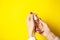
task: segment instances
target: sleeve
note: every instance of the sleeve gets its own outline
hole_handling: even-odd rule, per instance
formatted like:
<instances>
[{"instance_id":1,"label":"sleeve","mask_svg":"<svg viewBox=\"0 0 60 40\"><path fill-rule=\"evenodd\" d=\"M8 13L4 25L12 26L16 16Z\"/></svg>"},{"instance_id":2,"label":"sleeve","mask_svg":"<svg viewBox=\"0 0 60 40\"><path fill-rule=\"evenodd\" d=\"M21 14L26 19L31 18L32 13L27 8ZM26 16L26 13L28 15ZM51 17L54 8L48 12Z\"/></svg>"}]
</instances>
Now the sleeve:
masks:
<instances>
[{"instance_id":1,"label":"sleeve","mask_svg":"<svg viewBox=\"0 0 60 40\"><path fill-rule=\"evenodd\" d=\"M55 37L55 39L53 40L60 40L60 38L59 37Z\"/></svg>"},{"instance_id":2,"label":"sleeve","mask_svg":"<svg viewBox=\"0 0 60 40\"><path fill-rule=\"evenodd\" d=\"M32 37L28 38L28 40L36 40L36 38L35 37Z\"/></svg>"}]
</instances>

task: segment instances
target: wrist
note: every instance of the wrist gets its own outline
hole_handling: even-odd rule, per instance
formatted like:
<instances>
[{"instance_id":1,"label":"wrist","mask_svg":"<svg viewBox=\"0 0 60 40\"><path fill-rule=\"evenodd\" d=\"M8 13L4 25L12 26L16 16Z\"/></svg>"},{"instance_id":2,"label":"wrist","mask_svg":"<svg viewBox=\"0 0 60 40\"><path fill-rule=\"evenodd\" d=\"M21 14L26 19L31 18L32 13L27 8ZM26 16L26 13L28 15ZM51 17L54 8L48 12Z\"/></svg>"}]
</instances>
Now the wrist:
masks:
<instances>
[{"instance_id":1,"label":"wrist","mask_svg":"<svg viewBox=\"0 0 60 40\"><path fill-rule=\"evenodd\" d=\"M54 40L56 36L51 32L49 32L46 37L47 37L48 40Z\"/></svg>"},{"instance_id":2,"label":"wrist","mask_svg":"<svg viewBox=\"0 0 60 40\"><path fill-rule=\"evenodd\" d=\"M30 37L34 37L34 33L30 33L29 36Z\"/></svg>"},{"instance_id":3,"label":"wrist","mask_svg":"<svg viewBox=\"0 0 60 40\"><path fill-rule=\"evenodd\" d=\"M34 37L29 37L28 40L36 40L36 38Z\"/></svg>"}]
</instances>

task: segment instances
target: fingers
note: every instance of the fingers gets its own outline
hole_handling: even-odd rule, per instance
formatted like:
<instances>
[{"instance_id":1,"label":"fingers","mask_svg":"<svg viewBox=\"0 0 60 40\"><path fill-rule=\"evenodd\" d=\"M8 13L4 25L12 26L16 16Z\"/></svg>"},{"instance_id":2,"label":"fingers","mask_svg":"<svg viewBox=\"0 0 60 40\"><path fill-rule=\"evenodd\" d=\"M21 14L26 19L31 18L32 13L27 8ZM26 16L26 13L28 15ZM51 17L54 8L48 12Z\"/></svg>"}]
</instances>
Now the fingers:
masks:
<instances>
[{"instance_id":1,"label":"fingers","mask_svg":"<svg viewBox=\"0 0 60 40\"><path fill-rule=\"evenodd\" d=\"M44 23L41 19L40 20L39 18L39 23L45 24Z\"/></svg>"},{"instance_id":2,"label":"fingers","mask_svg":"<svg viewBox=\"0 0 60 40\"><path fill-rule=\"evenodd\" d=\"M27 19L27 23L32 21L33 22L34 22L33 13L31 12Z\"/></svg>"},{"instance_id":3,"label":"fingers","mask_svg":"<svg viewBox=\"0 0 60 40\"><path fill-rule=\"evenodd\" d=\"M40 19L39 20L41 24L43 29L41 30L46 31L50 31L50 30L48 26L45 22ZM41 29L41 26L40 27Z\"/></svg>"},{"instance_id":4,"label":"fingers","mask_svg":"<svg viewBox=\"0 0 60 40\"><path fill-rule=\"evenodd\" d=\"M43 31L43 25L40 21L36 14L34 14L34 16L35 28L36 31L34 31L41 34Z\"/></svg>"},{"instance_id":5,"label":"fingers","mask_svg":"<svg viewBox=\"0 0 60 40\"><path fill-rule=\"evenodd\" d=\"M30 29L31 28L34 32L39 32L39 33L42 32L42 29L43 29L43 24L45 23L40 19L37 16L36 14L34 14L31 12L27 20L27 23ZM35 22L38 22L37 24L35 24ZM34 17L35 16L35 18ZM36 25L37 25L37 26Z\"/></svg>"},{"instance_id":6,"label":"fingers","mask_svg":"<svg viewBox=\"0 0 60 40\"><path fill-rule=\"evenodd\" d=\"M29 17L30 19L30 21L34 21L34 16L32 12L31 12Z\"/></svg>"},{"instance_id":7,"label":"fingers","mask_svg":"<svg viewBox=\"0 0 60 40\"><path fill-rule=\"evenodd\" d=\"M39 21L38 25L41 30L43 26L43 23L40 18Z\"/></svg>"},{"instance_id":8,"label":"fingers","mask_svg":"<svg viewBox=\"0 0 60 40\"><path fill-rule=\"evenodd\" d=\"M29 37L32 36L34 36L34 20L33 16L34 16L32 12L31 12L28 18L27 19L27 23L28 27Z\"/></svg>"},{"instance_id":9,"label":"fingers","mask_svg":"<svg viewBox=\"0 0 60 40\"><path fill-rule=\"evenodd\" d=\"M40 34L44 32L43 27L43 25L40 21L39 19L38 25L38 29L39 29L38 33L40 33Z\"/></svg>"},{"instance_id":10,"label":"fingers","mask_svg":"<svg viewBox=\"0 0 60 40\"><path fill-rule=\"evenodd\" d=\"M39 33L40 33L40 29L38 28L36 28L36 32Z\"/></svg>"},{"instance_id":11,"label":"fingers","mask_svg":"<svg viewBox=\"0 0 60 40\"><path fill-rule=\"evenodd\" d=\"M43 20L42 21L40 17L39 22L43 25L47 25Z\"/></svg>"}]
</instances>

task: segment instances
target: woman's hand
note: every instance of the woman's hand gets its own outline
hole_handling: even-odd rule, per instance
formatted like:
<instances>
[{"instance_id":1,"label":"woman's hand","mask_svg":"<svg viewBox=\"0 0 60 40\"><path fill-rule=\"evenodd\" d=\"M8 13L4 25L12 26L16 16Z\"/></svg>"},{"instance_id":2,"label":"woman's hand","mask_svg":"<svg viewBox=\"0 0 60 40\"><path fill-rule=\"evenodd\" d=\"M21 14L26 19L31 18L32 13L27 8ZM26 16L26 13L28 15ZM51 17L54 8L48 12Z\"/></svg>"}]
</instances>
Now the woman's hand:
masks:
<instances>
[{"instance_id":1,"label":"woman's hand","mask_svg":"<svg viewBox=\"0 0 60 40\"><path fill-rule=\"evenodd\" d=\"M29 37L34 37L34 33L36 32L44 36L49 40L54 40L56 36L52 33L48 27L48 25L43 21L37 17L38 20L35 20L34 17L35 14L30 13L29 18L28 16L27 21L28 29Z\"/></svg>"},{"instance_id":2,"label":"woman's hand","mask_svg":"<svg viewBox=\"0 0 60 40\"><path fill-rule=\"evenodd\" d=\"M39 20L38 27L40 31L37 32L44 36L49 40L54 40L56 36L51 32L47 24L40 19Z\"/></svg>"},{"instance_id":3,"label":"woman's hand","mask_svg":"<svg viewBox=\"0 0 60 40\"><path fill-rule=\"evenodd\" d=\"M32 13L32 11L27 19L28 30L29 36L30 37L34 36L34 25L35 27L34 22L34 16L33 18L34 15Z\"/></svg>"}]
</instances>

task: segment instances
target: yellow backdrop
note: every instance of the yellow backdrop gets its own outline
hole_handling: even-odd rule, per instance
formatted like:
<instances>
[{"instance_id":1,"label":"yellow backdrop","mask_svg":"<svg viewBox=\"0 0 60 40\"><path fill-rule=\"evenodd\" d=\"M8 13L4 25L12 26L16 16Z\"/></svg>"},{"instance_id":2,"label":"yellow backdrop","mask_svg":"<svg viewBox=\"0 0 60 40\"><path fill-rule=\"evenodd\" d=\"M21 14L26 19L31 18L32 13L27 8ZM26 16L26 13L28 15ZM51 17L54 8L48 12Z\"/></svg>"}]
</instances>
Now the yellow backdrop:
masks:
<instances>
[{"instance_id":1,"label":"yellow backdrop","mask_svg":"<svg viewBox=\"0 0 60 40\"><path fill-rule=\"evenodd\" d=\"M0 0L0 40L27 40L28 38L28 31L26 23L26 18L28 17L29 13L29 12L33 12L37 14L38 16L42 18L42 20L44 20L49 26L52 32L54 32L54 34L57 34L55 35L60 36L60 0ZM42 40L46 39L45 38L38 34L36 34L37 39Z\"/></svg>"}]
</instances>

